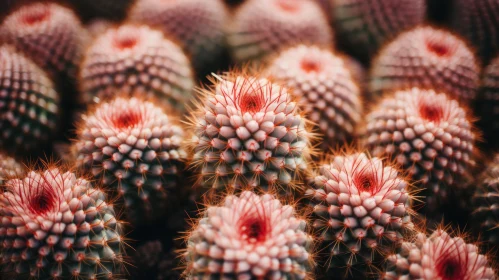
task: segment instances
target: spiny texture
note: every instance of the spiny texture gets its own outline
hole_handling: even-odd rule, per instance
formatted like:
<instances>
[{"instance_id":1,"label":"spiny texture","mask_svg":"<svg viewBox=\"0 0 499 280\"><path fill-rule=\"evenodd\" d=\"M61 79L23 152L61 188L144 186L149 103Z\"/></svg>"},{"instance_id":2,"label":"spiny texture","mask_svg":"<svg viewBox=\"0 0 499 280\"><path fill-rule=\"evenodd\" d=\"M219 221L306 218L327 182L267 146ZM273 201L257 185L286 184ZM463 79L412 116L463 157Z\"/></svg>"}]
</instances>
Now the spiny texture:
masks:
<instances>
[{"instance_id":1,"label":"spiny texture","mask_svg":"<svg viewBox=\"0 0 499 280\"><path fill-rule=\"evenodd\" d=\"M0 146L8 148L9 152L18 152L23 153L34 150L47 143L53 133L56 131L59 112L59 94L55 92L53 84L42 70L29 60L9 46L5 45L0 47Z\"/></svg>"},{"instance_id":2,"label":"spiny texture","mask_svg":"<svg viewBox=\"0 0 499 280\"><path fill-rule=\"evenodd\" d=\"M435 88L446 92L456 98L468 101L474 99L479 85L479 76L480 70L473 52L469 49L464 41L447 31L436 29L432 27L418 27L400 35L381 50L378 56L373 62L371 71L370 92L377 97L383 93L412 87Z\"/></svg>"},{"instance_id":3,"label":"spiny texture","mask_svg":"<svg viewBox=\"0 0 499 280\"><path fill-rule=\"evenodd\" d=\"M361 120L362 106L360 98L360 89L355 83L345 61L330 51L311 46L300 45L282 52L271 62L267 71L277 82L281 82L287 87L292 90L292 94L299 100L299 104L303 107L309 119L319 127L319 131L324 137L322 146L326 148L352 139L355 135L355 129Z\"/></svg>"},{"instance_id":4,"label":"spiny texture","mask_svg":"<svg viewBox=\"0 0 499 280\"><path fill-rule=\"evenodd\" d=\"M392 251L402 240L403 234L412 228L410 212L410 192L407 181L391 166L384 164L381 159L375 157L369 158L363 152L341 156L336 156L319 168L311 181L312 187L305 193L310 196L313 209L313 227L320 231L325 247L330 249L331 263L332 267L339 266L345 266L349 268L359 263L370 264L376 261L380 254L385 254Z\"/></svg>"},{"instance_id":5,"label":"spiny texture","mask_svg":"<svg viewBox=\"0 0 499 280\"><path fill-rule=\"evenodd\" d=\"M307 169L307 161L310 150L310 134L307 129L306 123L299 111L296 103L286 89L263 78L246 76L235 73L234 76L218 77L212 89L204 91L204 98L192 118L192 128L195 132L194 143L194 155L195 165L199 167L200 178L206 186L220 190L236 188L257 187L265 188L293 186L293 179Z\"/></svg>"},{"instance_id":6,"label":"spiny texture","mask_svg":"<svg viewBox=\"0 0 499 280\"><path fill-rule=\"evenodd\" d=\"M123 92L145 96L153 96L179 110L183 110L185 105L191 99L191 92L194 82L189 60L179 46L164 37L160 31L154 30L146 26L124 25L111 29L98 37L87 51L81 68L80 79L83 95L83 102L88 103L95 98L107 98L115 96L116 92Z\"/></svg>"},{"instance_id":7,"label":"spiny texture","mask_svg":"<svg viewBox=\"0 0 499 280\"><path fill-rule=\"evenodd\" d=\"M436 206L435 199L446 197L450 187L456 187L469 177L474 165L474 156L476 152L474 145L476 136L469 116L464 108L460 107L457 101L449 98L446 94L433 91L414 88L410 90L399 91L393 96L384 98L378 105L367 117L367 145L375 156L388 155L409 171L414 180L418 180L418 184L428 188L428 192L423 193L427 200L427 207L431 208Z\"/></svg>"},{"instance_id":8,"label":"spiny texture","mask_svg":"<svg viewBox=\"0 0 499 280\"><path fill-rule=\"evenodd\" d=\"M499 0L456 0L454 3L454 9L452 25L458 32L464 36L478 48L478 52L484 61L487 61L493 57L499 50Z\"/></svg>"},{"instance_id":9,"label":"spiny texture","mask_svg":"<svg viewBox=\"0 0 499 280\"><path fill-rule=\"evenodd\" d=\"M208 206L203 216L194 227L188 237L185 257L187 264L186 274L188 279L305 279L311 271L311 252L312 238L305 231L306 221L297 216L294 207L290 205L284 205L272 195L268 194L260 196L246 190L239 196L228 195L220 206Z\"/></svg>"},{"instance_id":10,"label":"spiny texture","mask_svg":"<svg viewBox=\"0 0 499 280\"><path fill-rule=\"evenodd\" d=\"M211 66L217 66L212 64L217 63L224 48L224 30L229 16L225 6L222 0L176 0L172 1L154 0L142 0L137 2L130 12L130 19L136 21L142 22L149 25L157 27L169 36L171 36L181 44L186 51L191 56L194 67L199 70L204 67Z\"/></svg>"},{"instance_id":11,"label":"spiny texture","mask_svg":"<svg viewBox=\"0 0 499 280\"><path fill-rule=\"evenodd\" d=\"M7 181L5 193L0 194L0 266L3 273L12 274L16 280L32 277L38 279L69 279L73 278L96 279L111 279L121 274L122 252L122 242L120 226L116 219L113 207L107 203L105 192L93 187L87 180L76 177L74 173L68 172L62 173L58 168L49 168L43 172L29 172L25 178Z\"/></svg>"},{"instance_id":12,"label":"spiny texture","mask_svg":"<svg viewBox=\"0 0 499 280\"><path fill-rule=\"evenodd\" d=\"M481 176L478 182L472 202L473 211L473 220L478 231L484 240L495 246L499 245L499 154L496 154L494 161L490 162L487 168Z\"/></svg>"},{"instance_id":13,"label":"spiny texture","mask_svg":"<svg viewBox=\"0 0 499 280\"><path fill-rule=\"evenodd\" d=\"M237 62L254 61L258 61L270 54L276 53L283 49L293 46L299 43L304 43L315 44L321 46L330 46L333 42L333 38L332 31L324 14L318 3L312 0L249 0L242 5L236 13L229 28L228 40L234 58Z\"/></svg>"},{"instance_id":14,"label":"spiny texture","mask_svg":"<svg viewBox=\"0 0 499 280\"><path fill-rule=\"evenodd\" d=\"M485 139L492 144L499 140L499 68L499 55L484 69L480 92L478 99L477 112L480 118L480 122L484 125L484 131L487 137Z\"/></svg>"},{"instance_id":15,"label":"spiny texture","mask_svg":"<svg viewBox=\"0 0 499 280\"><path fill-rule=\"evenodd\" d=\"M86 42L86 31L82 26L77 16L69 9L54 3L35 3L22 6L7 17L0 27L0 38L5 41L15 46L17 50L27 55L43 69L54 75L61 75L75 80L77 73L77 68L82 57Z\"/></svg>"},{"instance_id":16,"label":"spiny texture","mask_svg":"<svg viewBox=\"0 0 499 280\"><path fill-rule=\"evenodd\" d=\"M0 152L0 186L4 185L4 180L15 177L23 175L24 171L24 166L16 161L16 160L3 152Z\"/></svg>"},{"instance_id":17,"label":"spiny texture","mask_svg":"<svg viewBox=\"0 0 499 280\"><path fill-rule=\"evenodd\" d=\"M75 145L77 156L77 165L85 168L91 171L95 178L102 179L105 186L109 186L122 197L128 218L134 224L150 222L164 215L167 204L167 191L175 187L183 169L186 153L181 147L184 136L184 131L164 110L153 103L136 98L128 99L119 97L108 102L100 104L92 111L85 115L78 127L78 139Z\"/></svg>"},{"instance_id":18,"label":"spiny texture","mask_svg":"<svg viewBox=\"0 0 499 280\"><path fill-rule=\"evenodd\" d=\"M387 269L382 279L391 280L401 279L442 280L463 279L470 280L496 279L492 264L485 255L480 254L479 248L476 245L468 243L461 237L452 237L442 229L438 229L428 237L423 233L418 233L413 242L404 242L398 252L388 257L387 262Z\"/></svg>"},{"instance_id":19,"label":"spiny texture","mask_svg":"<svg viewBox=\"0 0 499 280\"><path fill-rule=\"evenodd\" d=\"M379 47L387 41L405 30L420 24L424 21L426 12L426 5L424 0L331 0L334 25L338 33L338 42L356 54L365 58L375 54Z\"/></svg>"}]
</instances>

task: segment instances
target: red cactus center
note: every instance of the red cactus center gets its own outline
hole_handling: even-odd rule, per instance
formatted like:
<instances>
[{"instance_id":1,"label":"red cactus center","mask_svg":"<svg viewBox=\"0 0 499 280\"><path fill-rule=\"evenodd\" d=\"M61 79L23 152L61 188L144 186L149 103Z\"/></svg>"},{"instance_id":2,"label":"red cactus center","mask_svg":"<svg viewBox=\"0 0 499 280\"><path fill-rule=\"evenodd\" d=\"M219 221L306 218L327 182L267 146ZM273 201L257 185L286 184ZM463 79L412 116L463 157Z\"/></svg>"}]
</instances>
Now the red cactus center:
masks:
<instances>
[{"instance_id":1,"label":"red cactus center","mask_svg":"<svg viewBox=\"0 0 499 280\"><path fill-rule=\"evenodd\" d=\"M265 105L265 100L263 96L262 95L251 92L252 93L247 93L242 95L239 102L239 106L242 112L244 113L246 112L255 113L261 110Z\"/></svg>"},{"instance_id":2,"label":"red cactus center","mask_svg":"<svg viewBox=\"0 0 499 280\"><path fill-rule=\"evenodd\" d=\"M40 215L44 214L48 212L52 209L54 208L56 199L54 194L50 192L50 187L44 187L37 193L34 196L29 198L28 203L28 207L31 212L35 214Z\"/></svg>"},{"instance_id":3,"label":"red cactus center","mask_svg":"<svg viewBox=\"0 0 499 280\"><path fill-rule=\"evenodd\" d=\"M444 111L443 107L439 104L435 102L432 103L428 102L421 102L419 106L419 110L420 116L424 119L428 121L437 122L437 123L443 119L444 115Z\"/></svg>"},{"instance_id":4,"label":"red cactus center","mask_svg":"<svg viewBox=\"0 0 499 280\"><path fill-rule=\"evenodd\" d=\"M298 10L300 0L277 0L277 5L283 10L289 12L294 12Z\"/></svg>"},{"instance_id":5,"label":"red cactus center","mask_svg":"<svg viewBox=\"0 0 499 280\"><path fill-rule=\"evenodd\" d=\"M378 183L373 173L369 172L363 172L359 174L358 174L354 177L353 182L359 191L364 191L372 193L376 192L378 187Z\"/></svg>"},{"instance_id":6,"label":"red cactus center","mask_svg":"<svg viewBox=\"0 0 499 280\"><path fill-rule=\"evenodd\" d=\"M303 61L302 59L301 66L302 70L306 72L306 73L315 72L319 72L321 68L321 66L319 62L306 59L304 59Z\"/></svg>"},{"instance_id":7,"label":"red cactus center","mask_svg":"<svg viewBox=\"0 0 499 280\"><path fill-rule=\"evenodd\" d=\"M441 279L444 280L465 279L464 278L465 271L459 261L453 258L444 258L443 260L437 263L437 272Z\"/></svg>"},{"instance_id":8,"label":"red cactus center","mask_svg":"<svg viewBox=\"0 0 499 280\"><path fill-rule=\"evenodd\" d=\"M445 44L440 42L433 41L429 41L425 43L428 50L429 51L440 57L447 57L451 55L451 48Z\"/></svg>"},{"instance_id":9,"label":"red cactus center","mask_svg":"<svg viewBox=\"0 0 499 280\"><path fill-rule=\"evenodd\" d=\"M138 112L131 110L127 110L129 111L125 111L121 112L115 116L112 120L113 126L119 129L134 127L142 121L142 115Z\"/></svg>"},{"instance_id":10,"label":"red cactus center","mask_svg":"<svg viewBox=\"0 0 499 280\"><path fill-rule=\"evenodd\" d=\"M246 240L251 243L255 243L260 242L265 240L269 232L269 225L265 218L260 216L254 216L250 217L244 217L240 220L239 225L239 234Z\"/></svg>"},{"instance_id":11,"label":"red cactus center","mask_svg":"<svg viewBox=\"0 0 499 280\"><path fill-rule=\"evenodd\" d=\"M33 25L40 22L44 21L48 18L50 14L50 10L46 7L43 8L31 9L22 16L22 22L28 25Z\"/></svg>"},{"instance_id":12,"label":"red cactus center","mask_svg":"<svg viewBox=\"0 0 499 280\"><path fill-rule=\"evenodd\" d=\"M129 33L123 34L126 32L119 32L116 36L114 42L115 47L120 50L124 50L133 48L134 47L138 44L139 40L138 36L134 33L130 34Z\"/></svg>"}]
</instances>

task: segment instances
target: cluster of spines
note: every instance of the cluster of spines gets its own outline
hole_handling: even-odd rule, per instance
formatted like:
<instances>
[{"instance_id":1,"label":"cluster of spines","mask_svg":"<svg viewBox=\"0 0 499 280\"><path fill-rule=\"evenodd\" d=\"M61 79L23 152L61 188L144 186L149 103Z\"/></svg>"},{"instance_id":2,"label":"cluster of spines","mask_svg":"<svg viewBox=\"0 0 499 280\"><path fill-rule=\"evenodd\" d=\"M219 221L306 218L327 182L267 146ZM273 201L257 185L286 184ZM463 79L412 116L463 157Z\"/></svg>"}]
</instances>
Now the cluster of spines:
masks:
<instances>
[{"instance_id":1,"label":"cluster of spines","mask_svg":"<svg viewBox=\"0 0 499 280\"><path fill-rule=\"evenodd\" d=\"M180 181L181 176L187 155L183 148L184 134L183 128L179 126L175 118L167 114L161 106L157 106L153 102L136 98L118 97L107 102L103 102L92 109L84 116L82 122L78 124L77 138L74 148L77 166L90 171L94 177L119 196L120 202L124 204L128 219L135 225L153 222L165 216L168 203L168 191L174 189Z\"/></svg>"}]
</instances>

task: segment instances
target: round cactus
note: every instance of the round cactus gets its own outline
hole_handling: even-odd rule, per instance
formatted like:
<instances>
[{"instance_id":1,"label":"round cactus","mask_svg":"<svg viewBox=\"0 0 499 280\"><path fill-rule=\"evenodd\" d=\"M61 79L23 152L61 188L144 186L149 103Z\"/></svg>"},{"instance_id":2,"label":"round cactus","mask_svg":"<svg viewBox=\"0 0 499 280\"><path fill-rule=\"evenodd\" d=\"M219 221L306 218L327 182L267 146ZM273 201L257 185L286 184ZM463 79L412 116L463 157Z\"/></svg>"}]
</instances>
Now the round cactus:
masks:
<instances>
[{"instance_id":1,"label":"round cactus","mask_svg":"<svg viewBox=\"0 0 499 280\"><path fill-rule=\"evenodd\" d=\"M311 180L311 188L305 193L310 196L313 209L313 227L320 231L325 247L330 249L331 267L344 266L348 269L360 264L372 265L382 255L393 251L403 240L403 234L412 230L411 213L410 205L411 201L411 196L408 182L395 168L385 163L379 158L370 158L363 153L347 153L349 154L335 156L320 167Z\"/></svg>"},{"instance_id":2,"label":"round cactus","mask_svg":"<svg viewBox=\"0 0 499 280\"><path fill-rule=\"evenodd\" d=\"M473 221L475 222L477 230L482 236L484 240L495 246L499 245L499 154L496 154L495 159L491 162L486 170L478 181L479 185L476 189L472 200L473 214Z\"/></svg>"},{"instance_id":3,"label":"round cactus","mask_svg":"<svg viewBox=\"0 0 499 280\"><path fill-rule=\"evenodd\" d=\"M53 84L42 70L29 60L9 46L5 45L0 47L0 78L1 82L0 87L0 146L7 148L11 152L20 152L22 153L31 152L47 143L51 139L51 135L56 131L59 112L59 96L55 90Z\"/></svg>"},{"instance_id":4,"label":"round cactus","mask_svg":"<svg viewBox=\"0 0 499 280\"><path fill-rule=\"evenodd\" d=\"M112 279L122 273L123 245L120 224L117 220L112 206L108 202L103 191L92 187L91 183L71 172L63 172L57 168L47 167L46 172L29 172L25 178L9 180L6 184L6 189L0 196L0 265L2 273L11 274L17 279L31 278L42 279L69 279L73 278L96 279Z\"/></svg>"},{"instance_id":5,"label":"round cactus","mask_svg":"<svg viewBox=\"0 0 499 280\"><path fill-rule=\"evenodd\" d=\"M266 56L295 45L299 43L304 43L313 44L321 46L330 46L333 42L332 30L329 26L326 16L317 2L313 0L247 0L238 10L235 15L229 31L228 40L234 59L238 62L245 62L251 60L257 62Z\"/></svg>"},{"instance_id":6,"label":"round cactus","mask_svg":"<svg viewBox=\"0 0 499 280\"><path fill-rule=\"evenodd\" d=\"M124 25L109 30L97 38L87 52L81 68L80 79L83 95L83 102L87 103L95 99L111 97L115 96L116 92L125 92L131 94L137 93L141 95L153 96L170 104L174 109L182 110L191 97L191 92L194 82L189 60L178 46L164 37L160 31L153 30L146 26Z\"/></svg>"},{"instance_id":7,"label":"round cactus","mask_svg":"<svg viewBox=\"0 0 499 280\"><path fill-rule=\"evenodd\" d=\"M411 90L397 91L394 96L384 98L378 105L367 117L367 145L375 156L388 155L409 171L413 178L422 186L427 187L429 191L424 193L427 198L427 206L432 210L436 205L435 198L446 198L450 187L456 187L469 177L473 167L476 150L474 146L476 138L470 115L455 101L443 93L437 93L432 90L425 90L414 88Z\"/></svg>"},{"instance_id":8,"label":"round cactus","mask_svg":"<svg viewBox=\"0 0 499 280\"><path fill-rule=\"evenodd\" d=\"M426 12L426 5L424 0L334 0L331 1L334 24L338 34L338 42L354 52L358 57L367 58L376 53L379 47L402 31L420 24L424 21Z\"/></svg>"},{"instance_id":9,"label":"round cactus","mask_svg":"<svg viewBox=\"0 0 499 280\"><path fill-rule=\"evenodd\" d=\"M352 139L355 134L355 129L361 120L362 106L360 98L360 89L355 83L346 62L341 58L329 51L312 46L299 45L282 52L271 62L267 71L277 82L281 82L288 87L299 101L299 103L307 114L309 119L317 125L321 134L324 135L322 147L334 146Z\"/></svg>"},{"instance_id":10,"label":"round cactus","mask_svg":"<svg viewBox=\"0 0 499 280\"><path fill-rule=\"evenodd\" d=\"M138 21L152 26L156 26L166 34L177 40L191 56L194 67L199 71L203 71L205 67L217 66L213 64L218 62L224 49L224 30L226 22L228 18L228 12L222 0L183 0L179 1L145 0L141 0L136 3L130 12L130 19L134 21Z\"/></svg>"},{"instance_id":11,"label":"round cactus","mask_svg":"<svg viewBox=\"0 0 499 280\"><path fill-rule=\"evenodd\" d=\"M95 109L89 112L78 126L78 139L74 146L77 157L77 166L90 170L95 178L103 180L103 184L111 188L122 198L129 220L135 224L151 222L163 216L167 206L167 190L175 188L183 167L187 154L180 146L183 140L184 132L174 119L165 113L162 108L149 101L144 101L137 98L125 98L119 97L108 102L97 105Z\"/></svg>"},{"instance_id":12,"label":"round cactus","mask_svg":"<svg viewBox=\"0 0 499 280\"><path fill-rule=\"evenodd\" d=\"M415 279L430 280L473 279L473 280L486 279L496 279L492 264L487 256L480 254L479 248L476 245L468 243L461 237L451 237L444 229L437 229L428 237L423 233L418 233L412 242L404 242L396 255L395 253L387 258L386 271L381 279L387 280L406 279L411 280Z\"/></svg>"},{"instance_id":13,"label":"round cactus","mask_svg":"<svg viewBox=\"0 0 499 280\"><path fill-rule=\"evenodd\" d=\"M499 139L499 55L484 69L480 92L478 98L477 107L476 111L480 118L480 125L484 128L483 130L486 135L485 139L491 144L496 146Z\"/></svg>"},{"instance_id":14,"label":"round cactus","mask_svg":"<svg viewBox=\"0 0 499 280\"><path fill-rule=\"evenodd\" d=\"M78 18L70 9L54 3L34 3L22 6L8 16L0 27L0 38L16 47L17 50L25 54L35 62L43 69L56 76L61 75L75 80L77 73L77 68L80 63L86 43L87 35Z\"/></svg>"},{"instance_id":15,"label":"round cactus","mask_svg":"<svg viewBox=\"0 0 499 280\"><path fill-rule=\"evenodd\" d=\"M371 71L371 78L369 87L371 94L378 96L384 93L412 87L437 88L452 95L456 98L468 101L474 99L479 85L479 75L480 71L474 54L461 39L446 31L424 26L403 33L381 50L374 62Z\"/></svg>"},{"instance_id":16,"label":"round cactus","mask_svg":"<svg viewBox=\"0 0 499 280\"><path fill-rule=\"evenodd\" d=\"M243 74L234 73L224 77L217 77L213 89L204 91L204 96L192 118L192 124L195 135L193 141L195 166L199 167L200 179L207 186L219 190L236 188L259 187L266 189L270 187L292 187L295 177L303 173L307 167L307 162L310 152L310 134L305 120L300 113L296 103L286 89L263 78L247 76Z\"/></svg>"},{"instance_id":17,"label":"round cactus","mask_svg":"<svg viewBox=\"0 0 499 280\"><path fill-rule=\"evenodd\" d=\"M293 205L284 205L272 195L266 194L260 196L246 190L240 196L228 195L219 206L208 206L204 214L194 227L187 237L187 248L185 255L187 266L185 273L188 279L306 279L311 272L312 263L311 258L312 237L305 232L306 221L297 215Z\"/></svg>"},{"instance_id":18,"label":"round cactus","mask_svg":"<svg viewBox=\"0 0 499 280\"><path fill-rule=\"evenodd\" d=\"M0 152L0 186L2 186L3 185L5 180L15 177L23 175L24 171L24 166L16 161L16 160L3 152Z\"/></svg>"},{"instance_id":19,"label":"round cactus","mask_svg":"<svg viewBox=\"0 0 499 280\"><path fill-rule=\"evenodd\" d=\"M454 3L454 9L452 25L456 30L476 46L478 47L478 52L484 61L487 61L493 57L499 50L499 23L497 19L499 15L499 0L456 0Z\"/></svg>"}]
</instances>

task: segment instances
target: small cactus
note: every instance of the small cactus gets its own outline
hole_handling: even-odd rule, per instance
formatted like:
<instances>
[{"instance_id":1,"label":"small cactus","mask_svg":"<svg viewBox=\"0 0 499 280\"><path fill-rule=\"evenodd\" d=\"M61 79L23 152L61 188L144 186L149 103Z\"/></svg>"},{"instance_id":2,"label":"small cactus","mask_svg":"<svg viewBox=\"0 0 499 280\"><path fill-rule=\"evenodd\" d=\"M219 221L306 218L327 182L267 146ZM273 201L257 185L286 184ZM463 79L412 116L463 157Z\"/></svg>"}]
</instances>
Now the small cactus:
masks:
<instances>
[{"instance_id":1,"label":"small cactus","mask_svg":"<svg viewBox=\"0 0 499 280\"><path fill-rule=\"evenodd\" d=\"M203 90L204 97L191 119L191 128L195 133L193 141L194 166L199 168L200 180L207 186L217 190L252 187L261 187L265 189L276 187L294 187L294 178L306 171L310 150L311 135L305 120L302 116L294 99L289 93L287 89L258 76L254 77L238 73L233 73L223 77L215 76L212 89Z\"/></svg>"},{"instance_id":2,"label":"small cactus","mask_svg":"<svg viewBox=\"0 0 499 280\"><path fill-rule=\"evenodd\" d=\"M0 152L0 187L3 186L4 182L8 179L15 177L21 176L23 175L25 171L24 166L17 161L13 158L3 152Z\"/></svg>"},{"instance_id":3,"label":"small cactus","mask_svg":"<svg viewBox=\"0 0 499 280\"><path fill-rule=\"evenodd\" d=\"M306 233L306 221L297 215L293 205L283 205L277 198L269 194L259 195L246 191L237 196L229 194L220 205L208 206L202 216L193 227L187 238L187 248L185 254L187 279L308 279L312 270L311 251L313 238Z\"/></svg>"},{"instance_id":4,"label":"small cactus","mask_svg":"<svg viewBox=\"0 0 499 280\"><path fill-rule=\"evenodd\" d=\"M140 0L132 8L129 16L132 21L136 21L156 27L175 40L182 46L191 57L195 69L202 72L213 66L219 66L214 64L218 63L221 55L225 48L224 31L229 15L225 5L222 0L189 0L173 1L151 0Z\"/></svg>"},{"instance_id":5,"label":"small cactus","mask_svg":"<svg viewBox=\"0 0 499 280\"><path fill-rule=\"evenodd\" d=\"M125 98L120 97L97 105L95 109L89 111L78 126L77 139L74 148L77 157L76 161L78 166L90 171L96 179L103 180L104 185L110 188L121 197L129 219L133 224L149 223L164 216L167 205L167 191L176 187L187 156L181 146L184 135L183 129L177 125L175 119L165 113L163 109L152 102L142 100L138 98Z\"/></svg>"},{"instance_id":6,"label":"small cactus","mask_svg":"<svg viewBox=\"0 0 499 280\"><path fill-rule=\"evenodd\" d=\"M113 279L121 274L123 256L121 230L113 209L102 190L93 187L89 181L77 177L73 172L64 172L57 168L46 166L45 171L39 172L32 171L23 178L8 180L4 193L0 193L0 267L2 272L12 276L16 279L69 279L73 278L96 279Z\"/></svg>"},{"instance_id":7,"label":"small cactus","mask_svg":"<svg viewBox=\"0 0 499 280\"><path fill-rule=\"evenodd\" d=\"M431 88L436 88L448 93L454 98L469 101L475 98L479 85L479 78L480 70L474 54L464 41L447 31L438 29L428 26L421 26L401 34L383 48L372 64L371 77L369 88L372 95L379 96L384 93L412 87Z\"/></svg>"},{"instance_id":8,"label":"small cactus","mask_svg":"<svg viewBox=\"0 0 499 280\"><path fill-rule=\"evenodd\" d=\"M373 265L384 255L391 252L402 242L404 234L408 233L413 227L411 219L412 210L410 209L411 193L410 186L405 177L392 166L375 157L371 158L363 153L347 153L333 157L322 164L311 179L311 188L307 190L306 195L310 197L313 208L313 226L320 233L324 248L328 248L331 261L330 267L346 267L348 273L359 264Z\"/></svg>"},{"instance_id":9,"label":"small cactus","mask_svg":"<svg viewBox=\"0 0 499 280\"><path fill-rule=\"evenodd\" d=\"M47 72L54 76L73 79L72 80L76 79L78 65L80 64L84 49L86 46L87 35L85 30L77 17L72 10L54 3L35 3L22 6L10 14L0 26L0 38L6 42L12 44L19 51L23 53L31 59Z\"/></svg>"},{"instance_id":10,"label":"small cactus","mask_svg":"<svg viewBox=\"0 0 499 280\"><path fill-rule=\"evenodd\" d=\"M332 8L332 16L337 33L339 43L353 52L354 54L363 58L367 58L375 54L379 48L386 42L405 30L420 24L425 20L426 8L425 0L330 0Z\"/></svg>"},{"instance_id":11,"label":"small cactus","mask_svg":"<svg viewBox=\"0 0 499 280\"><path fill-rule=\"evenodd\" d=\"M408 170L413 179L421 186L429 189L421 195L426 196L428 209L434 209L437 205L436 200L446 198L450 189L460 186L469 178L475 163L476 149L474 145L477 138L473 127L472 118L468 113L457 101L450 98L445 93L438 93L433 90L425 90L414 88L410 90L397 91L394 96L385 97L366 118L367 126L366 145L375 156L389 156L404 168Z\"/></svg>"},{"instance_id":12,"label":"small cactus","mask_svg":"<svg viewBox=\"0 0 499 280\"><path fill-rule=\"evenodd\" d=\"M54 84L40 68L21 54L16 52L13 48L7 45L0 46L0 79L2 82L0 85L0 103L2 108L0 112L0 146L12 153L16 152L23 153L32 152L46 144L48 144L52 137L51 135L56 131L59 117L59 95L54 89Z\"/></svg>"},{"instance_id":13,"label":"small cactus","mask_svg":"<svg viewBox=\"0 0 499 280\"><path fill-rule=\"evenodd\" d=\"M186 103L190 100L192 87L194 83L193 76L189 60L179 46L164 37L160 31L154 30L144 25L124 25L109 30L98 37L87 51L81 68L80 79L83 95L83 103L88 103L94 100L112 97L118 92L125 92L131 94L144 94L149 97L154 96L158 99L178 110L183 110Z\"/></svg>"},{"instance_id":14,"label":"small cactus","mask_svg":"<svg viewBox=\"0 0 499 280\"><path fill-rule=\"evenodd\" d=\"M354 81L346 61L330 51L313 46L300 45L282 52L271 62L267 71L276 81L282 83L291 90L292 94L296 97L310 120L318 126L320 134L324 135L322 147L327 148L343 143L354 138L356 133L355 129L361 121L362 113L361 91Z\"/></svg>"},{"instance_id":15,"label":"small cactus","mask_svg":"<svg viewBox=\"0 0 499 280\"><path fill-rule=\"evenodd\" d=\"M237 62L260 61L270 54L274 54L286 48L291 47L299 43L315 44L319 46L330 46L333 42L333 36L326 17L318 3L313 0L248 0L238 9L229 28L228 41L234 58Z\"/></svg>"},{"instance_id":16,"label":"small cactus","mask_svg":"<svg viewBox=\"0 0 499 280\"><path fill-rule=\"evenodd\" d=\"M497 279L491 262L486 255L481 255L479 249L475 244L467 243L461 236L453 237L443 229L437 229L429 237L424 233L418 233L412 242L404 242L396 254L391 255L387 259L386 271L381 279L390 280L404 279L413 280L435 280L468 279L472 280L487 279Z\"/></svg>"}]
</instances>

